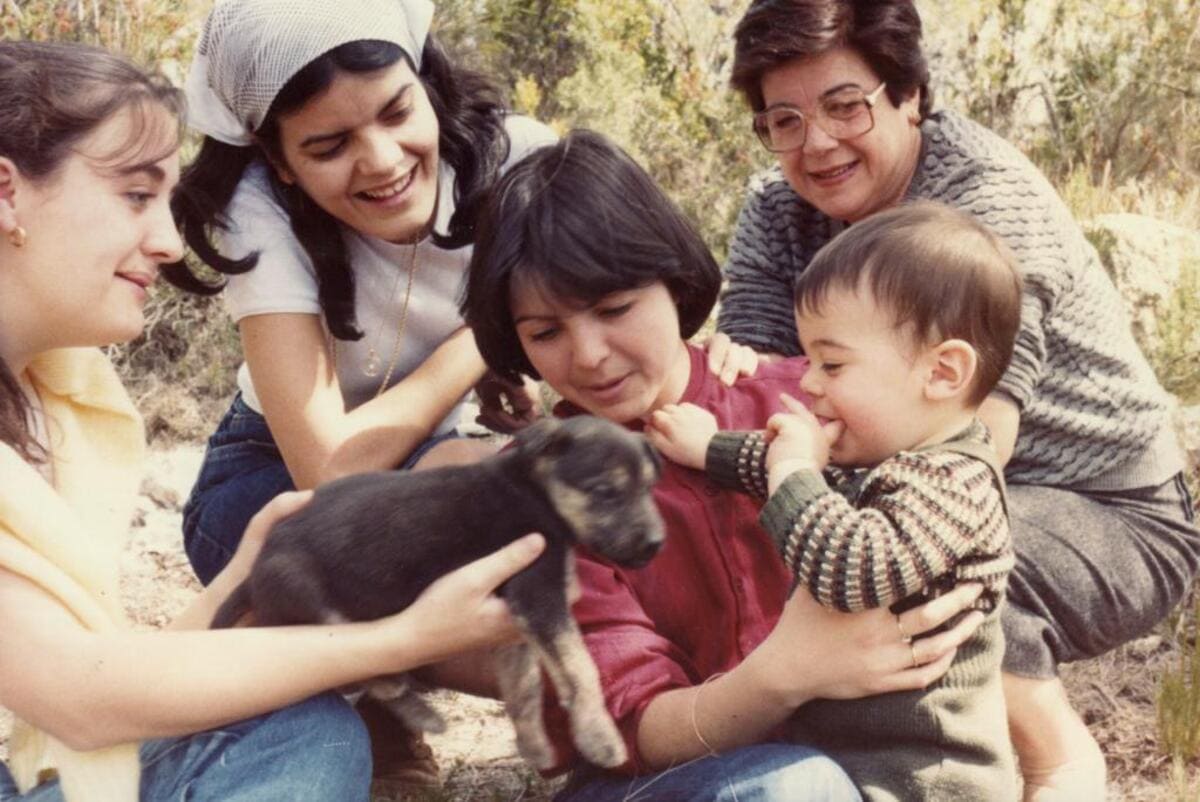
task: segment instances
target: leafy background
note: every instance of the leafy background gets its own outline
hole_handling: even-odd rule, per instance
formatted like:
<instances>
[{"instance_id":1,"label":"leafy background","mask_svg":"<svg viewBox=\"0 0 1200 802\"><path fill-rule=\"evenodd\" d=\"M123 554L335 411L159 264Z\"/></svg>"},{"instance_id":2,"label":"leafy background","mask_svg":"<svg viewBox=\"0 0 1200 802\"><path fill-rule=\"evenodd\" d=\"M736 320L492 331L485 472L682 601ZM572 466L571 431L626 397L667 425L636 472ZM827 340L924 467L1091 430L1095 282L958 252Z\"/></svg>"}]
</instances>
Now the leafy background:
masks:
<instances>
[{"instance_id":1,"label":"leafy background","mask_svg":"<svg viewBox=\"0 0 1200 802\"><path fill-rule=\"evenodd\" d=\"M1107 212L1136 212L1195 230L1200 216L1200 0L916 0L924 18L936 104L957 109L1011 139L1043 169L1082 221ZM579 125L603 131L631 152L693 219L719 259L724 255L748 177L771 162L750 133L745 107L727 87L733 28L749 0L440 0L434 28L458 58L494 76L508 89L512 106L562 130ZM1107 750L1118 794L1131 799L1200 800L1195 764L1200 747L1200 654L1193 611L1187 605L1151 637L1068 678L1073 696ZM160 286L149 305L146 335L113 351L150 424L152 436L169 441L194 441L206 435L234 388L234 371L240 359L238 339L218 299L192 298ZM113 47L181 82L208 0L0 0L0 37L89 41ZM1162 381L1186 405L1200 404L1200 359L1191 345L1200 315L1200 266L1190 266L1159 328L1169 334L1149 355Z\"/></svg>"}]
</instances>

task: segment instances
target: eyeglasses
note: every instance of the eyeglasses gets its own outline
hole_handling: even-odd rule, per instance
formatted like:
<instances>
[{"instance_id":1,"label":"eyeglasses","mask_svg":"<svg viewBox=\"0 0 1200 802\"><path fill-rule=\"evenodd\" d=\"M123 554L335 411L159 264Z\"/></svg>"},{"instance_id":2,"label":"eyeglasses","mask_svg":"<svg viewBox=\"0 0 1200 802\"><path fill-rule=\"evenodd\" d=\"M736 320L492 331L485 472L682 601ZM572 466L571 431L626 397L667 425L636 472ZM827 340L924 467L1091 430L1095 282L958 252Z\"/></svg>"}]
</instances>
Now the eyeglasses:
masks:
<instances>
[{"instance_id":1,"label":"eyeglasses","mask_svg":"<svg viewBox=\"0 0 1200 802\"><path fill-rule=\"evenodd\" d=\"M828 136L839 140L852 138L869 132L874 127L873 108L887 83L881 83L878 87L868 94L858 87L845 87L823 97L810 119L795 105L784 103L777 104L753 115L753 127L758 137L767 150L778 153L800 148L805 144L809 123L817 124Z\"/></svg>"}]
</instances>

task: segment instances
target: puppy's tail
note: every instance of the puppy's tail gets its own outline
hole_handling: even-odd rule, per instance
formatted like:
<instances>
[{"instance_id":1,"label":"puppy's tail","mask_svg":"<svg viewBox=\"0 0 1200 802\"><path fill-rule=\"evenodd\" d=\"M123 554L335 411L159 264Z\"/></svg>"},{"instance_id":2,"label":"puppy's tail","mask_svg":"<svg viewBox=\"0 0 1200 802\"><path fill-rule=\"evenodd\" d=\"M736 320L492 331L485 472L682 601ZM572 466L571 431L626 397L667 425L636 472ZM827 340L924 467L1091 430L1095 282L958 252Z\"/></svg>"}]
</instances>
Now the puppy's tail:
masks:
<instances>
[{"instance_id":1,"label":"puppy's tail","mask_svg":"<svg viewBox=\"0 0 1200 802\"><path fill-rule=\"evenodd\" d=\"M210 625L211 629L230 628L251 609L249 581L243 581L230 594L217 610Z\"/></svg>"}]
</instances>

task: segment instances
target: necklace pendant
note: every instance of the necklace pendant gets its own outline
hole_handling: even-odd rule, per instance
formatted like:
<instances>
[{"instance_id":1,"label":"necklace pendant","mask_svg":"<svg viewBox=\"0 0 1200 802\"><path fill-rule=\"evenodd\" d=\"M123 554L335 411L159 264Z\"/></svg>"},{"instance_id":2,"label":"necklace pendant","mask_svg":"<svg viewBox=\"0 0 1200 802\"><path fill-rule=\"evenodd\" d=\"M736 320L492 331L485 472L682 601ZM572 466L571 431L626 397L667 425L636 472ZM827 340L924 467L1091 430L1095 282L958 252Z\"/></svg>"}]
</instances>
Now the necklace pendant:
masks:
<instances>
[{"instance_id":1,"label":"necklace pendant","mask_svg":"<svg viewBox=\"0 0 1200 802\"><path fill-rule=\"evenodd\" d=\"M363 371L366 376L373 378L378 376L382 369L382 361L375 349L371 347L368 352L367 358L363 365Z\"/></svg>"}]
</instances>

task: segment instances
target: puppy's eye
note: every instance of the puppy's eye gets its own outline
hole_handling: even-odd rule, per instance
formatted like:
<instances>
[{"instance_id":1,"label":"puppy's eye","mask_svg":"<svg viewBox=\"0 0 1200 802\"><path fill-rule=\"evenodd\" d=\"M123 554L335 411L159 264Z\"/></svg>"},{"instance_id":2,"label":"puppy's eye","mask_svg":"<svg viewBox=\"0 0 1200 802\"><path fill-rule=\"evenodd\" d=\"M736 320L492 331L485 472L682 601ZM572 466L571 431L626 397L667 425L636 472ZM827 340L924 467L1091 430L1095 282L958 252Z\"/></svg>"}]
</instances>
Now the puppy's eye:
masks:
<instances>
[{"instance_id":1,"label":"puppy's eye","mask_svg":"<svg viewBox=\"0 0 1200 802\"><path fill-rule=\"evenodd\" d=\"M611 500L619 497L620 492L614 485L607 483L596 483L587 488L589 495L598 500Z\"/></svg>"}]
</instances>

